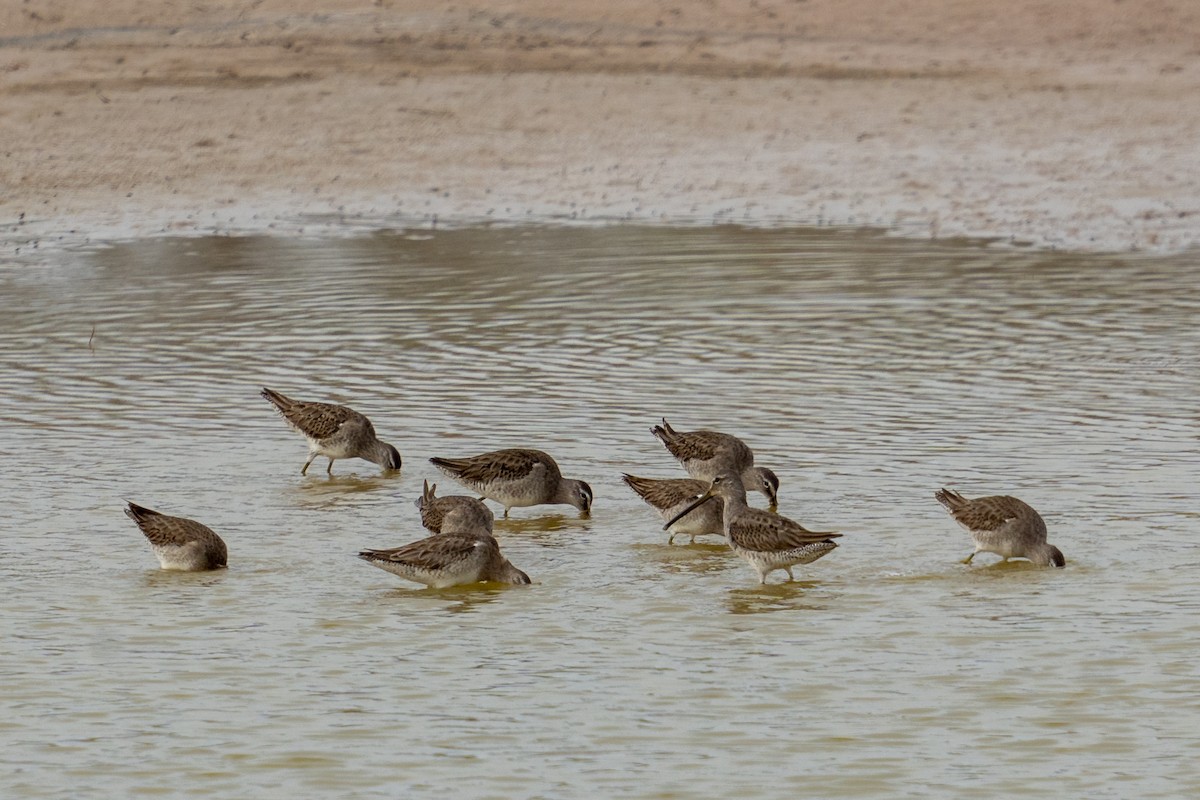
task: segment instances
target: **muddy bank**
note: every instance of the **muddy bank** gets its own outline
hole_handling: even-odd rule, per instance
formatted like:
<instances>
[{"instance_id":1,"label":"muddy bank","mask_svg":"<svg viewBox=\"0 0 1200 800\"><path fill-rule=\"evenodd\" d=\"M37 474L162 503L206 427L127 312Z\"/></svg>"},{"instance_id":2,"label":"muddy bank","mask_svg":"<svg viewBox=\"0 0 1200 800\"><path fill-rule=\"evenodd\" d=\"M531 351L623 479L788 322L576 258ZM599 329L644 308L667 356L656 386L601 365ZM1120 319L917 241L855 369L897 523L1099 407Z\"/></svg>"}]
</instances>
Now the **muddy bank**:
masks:
<instances>
[{"instance_id":1,"label":"muddy bank","mask_svg":"<svg viewBox=\"0 0 1200 800\"><path fill-rule=\"evenodd\" d=\"M1056 248L1181 250L1200 242L1200 9L1171 2L1027 2L1009 6L930 0L891 4L882 19L875 2L714 3L697 10L688 4L614 2L597 12L567 3L442 4L229 2L161 9L123 0L98 11L91 3L32 0L0 10L0 234L8 251L38 244L174 232L293 231L480 220L522 221L551 219L878 225L916 236L983 236Z\"/></svg>"}]
</instances>

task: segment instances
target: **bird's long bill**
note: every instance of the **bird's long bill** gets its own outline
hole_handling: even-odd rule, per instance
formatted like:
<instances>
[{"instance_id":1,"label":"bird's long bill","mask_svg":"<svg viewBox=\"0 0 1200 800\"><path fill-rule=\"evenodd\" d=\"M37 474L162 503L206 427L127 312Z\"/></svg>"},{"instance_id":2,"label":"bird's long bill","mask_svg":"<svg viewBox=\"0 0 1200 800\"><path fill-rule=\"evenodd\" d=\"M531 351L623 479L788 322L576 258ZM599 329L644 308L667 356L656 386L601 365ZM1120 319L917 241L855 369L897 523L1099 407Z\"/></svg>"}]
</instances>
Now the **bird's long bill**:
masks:
<instances>
[{"instance_id":1,"label":"bird's long bill","mask_svg":"<svg viewBox=\"0 0 1200 800\"><path fill-rule=\"evenodd\" d=\"M668 531L670 527L704 503L714 497L710 489L702 495L682 511L664 525L663 530Z\"/></svg>"}]
</instances>

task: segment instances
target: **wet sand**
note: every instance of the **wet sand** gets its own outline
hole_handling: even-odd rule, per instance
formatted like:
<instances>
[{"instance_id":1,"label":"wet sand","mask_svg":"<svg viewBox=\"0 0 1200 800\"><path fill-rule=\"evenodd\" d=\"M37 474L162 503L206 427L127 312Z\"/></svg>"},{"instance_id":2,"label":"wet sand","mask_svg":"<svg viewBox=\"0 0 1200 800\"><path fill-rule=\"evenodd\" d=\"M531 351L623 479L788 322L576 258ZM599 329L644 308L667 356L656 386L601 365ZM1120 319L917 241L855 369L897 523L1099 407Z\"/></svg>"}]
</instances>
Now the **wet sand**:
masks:
<instances>
[{"instance_id":1,"label":"wet sand","mask_svg":"<svg viewBox=\"0 0 1200 800\"><path fill-rule=\"evenodd\" d=\"M1149 0L1008 3L931 0L879 4L873 0L686 4L663 2L562 3L216 2L164 8L126 0L101 5L69 0L30 0L0 8L0 238L6 252L54 243L173 233L328 230L486 220L519 221L560 219L873 225L916 236L983 236L1020 244L1101 250L1183 250L1200 241L1200 6Z\"/></svg>"}]
</instances>

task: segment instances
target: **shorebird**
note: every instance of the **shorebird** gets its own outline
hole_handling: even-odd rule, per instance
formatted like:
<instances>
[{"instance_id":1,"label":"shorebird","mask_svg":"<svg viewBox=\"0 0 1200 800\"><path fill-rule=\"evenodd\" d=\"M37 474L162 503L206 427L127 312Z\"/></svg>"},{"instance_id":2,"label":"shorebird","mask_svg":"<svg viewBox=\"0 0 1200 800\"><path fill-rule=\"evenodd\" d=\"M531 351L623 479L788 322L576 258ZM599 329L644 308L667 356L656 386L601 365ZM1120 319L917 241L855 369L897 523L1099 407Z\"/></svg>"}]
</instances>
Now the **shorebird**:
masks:
<instances>
[{"instance_id":1,"label":"shorebird","mask_svg":"<svg viewBox=\"0 0 1200 800\"><path fill-rule=\"evenodd\" d=\"M624 474L623 481L650 506L656 510L664 521L670 520L707 490L708 485L701 481L689 478L673 479L653 479ZM668 544L672 543L676 535L688 535L693 544L696 537L709 535L724 536L723 519L723 501L715 497L713 502L707 503L680 519L672 527Z\"/></svg>"},{"instance_id":2,"label":"shorebird","mask_svg":"<svg viewBox=\"0 0 1200 800\"><path fill-rule=\"evenodd\" d=\"M336 459L361 458L378 464L388 470L400 470L402 457L395 447L377 439L372 423L364 415L345 406L318 402L296 401L264 386L260 395L275 406L288 424L308 438L309 456L301 470L302 476L318 455L326 456L329 460L327 474L332 474L332 465Z\"/></svg>"},{"instance_id":3,"label":"shorebird","mask_svg":"<svg viewBox=\"0 0 1200 800\"><path fill-rule=\"evenodd\" d=\"M208 527L191 519L166 515L128 501L128 507L124 513L133 520L150 543L164 570L200 571L227 568L227 548L222 539Z\"/></svg>"},{"instance_id":4,"label":"shorebird","mask_svg":"<svg viewBox=\"0 0 1200 800\"><path fill-rule=\"evenodd\" d=\"M1004 562L1011 558L1025 558L1041 566L1065 567L1065 558L1058 548L1047 543L1047 529L1044 521L1035 509L1017 498L1009 496L991 496L969 499L956 492L944 488L935 493L935 497L958 523L971 534L976 549L962 563L969 564L978 552L989 552L1002 556Z\"/></svg>"},{"instance_id":5,"label":"shorebird","mask_svg":"<svg viewBox=\"0 0 1200 800\"><path fill-rule=\"evenodd\" d=\"M436 534L395 549L360 551L358 557L378 567L405 579L425 584L433 589L481 582L494 582L514 584L531 584L530 576L514 566L501 554L497 540L483 528L477 527L456 532Z\"/></svg>"},{"instance_id":6,"label":"shorebird","mask_svg":"<svg viewBox=\"0 0 1200 800\"><path fill-rule=\"evenodd\" d=\"M833 539L842 535L834 532L814 532L787 518L766 510L748 507L746 500L746 492L739 475L731 471L725 471L715 477L707 491L664 525L664 530L712 498L719 497L724 503L723 526L726 539L732 549L749 563L759 574L761 584L765 584L767 575L780 568L787 573L789 580L795 580L790 567L795 565L811 563L837 547Z\"/></svg>"},{"instance_id":7,"label":"shorebird","mask_svg":"<svg viewBox=\"0 0 1200 800\"><path fill-rule=\"evenodd\" d=\"M493 512L480 500L462 495L455 495L436 497L436 484L431 484L425 479L422 497L416 500L415 504L420 511L423 526L434 533L451 532L457 530L483 529L489 533L493 532L494 520Z\"/></svg>"},{"instance_id":8,"label":"shorebird","mask_svg":"<svg viewBox=\"0 0 1200 800\"><path fill-rule=\"evenodd\" d=\"M732 435L708 430L678 432L663 418L661 426L655 425L650 430L682 465L691 477L709 484L722 472L733 471L739 475L746 491L759 491L766 496L772 509L777 505L779 481L775 473L764 467L754 467L754 454L742 440Z\"/></svg>"},{"instance_id":9,"label":"shorebird","mask_svg":"<svg viewBox=\"0 0 1200 800\"><path fill-rule=\"evenodd\" d=\"M448 476L465 486L503 505L505 518L512 507L523 507L544 504L569 504L585 513L590 510L593 498L591 487L585 481L563 478L554 458L541 451L532 449L504 449L464 458L431 458L430 462Z\"/></svg>"}]
</instances>

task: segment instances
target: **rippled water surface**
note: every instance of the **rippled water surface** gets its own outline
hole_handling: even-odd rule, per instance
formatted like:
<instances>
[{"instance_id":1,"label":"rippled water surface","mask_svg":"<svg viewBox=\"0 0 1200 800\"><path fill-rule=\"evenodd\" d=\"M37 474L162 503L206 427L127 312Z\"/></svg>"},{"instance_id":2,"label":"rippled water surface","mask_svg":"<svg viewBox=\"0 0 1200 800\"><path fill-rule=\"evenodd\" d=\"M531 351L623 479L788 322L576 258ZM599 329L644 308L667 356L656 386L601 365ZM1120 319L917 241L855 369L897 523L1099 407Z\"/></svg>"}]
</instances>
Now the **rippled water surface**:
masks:
<instances>
[{"instance_id":1,"label":"rippled water surface","mask_svg":"<svg viewBox=\"0 0 1200 800\"><path fill-rule=\"evenodd\" d=\"M1197 498L1200 344L1198 258L1094 257L907 242L865 233L616 227L458 230L313 241L249 238L150 241L0 266L0 388L6 504L1 544L0 797L398 797L1003 797L1176 798L1200 794L1200 523ZM426 460L507 446L539 446L596 491L589 519L564 506L516 510L496 528L508 558L534 576L534 586L424 591L353 557L360 548L396 546L423 535L412 501L435 472ZM648 429L664 415L680 428L715 427L741 435L782 479L780 513L845 535L835 553L798 571L796 584L759 586L753 570L721 545L667 545L660 520L620 482L620 474L682 474ZM944 484L970 495L1013 493L1040 509L1069 565L1059 572L983 555L966 568L969 540L931 497ZM347 402L366 414L406 458L399 476L353 460L299 474L306 446L256 394L263 384L300 398ZM229 543L230 570L208 574L164 573L121 507L125 499L205 521Z\"/></svg>"}]
</instances>

